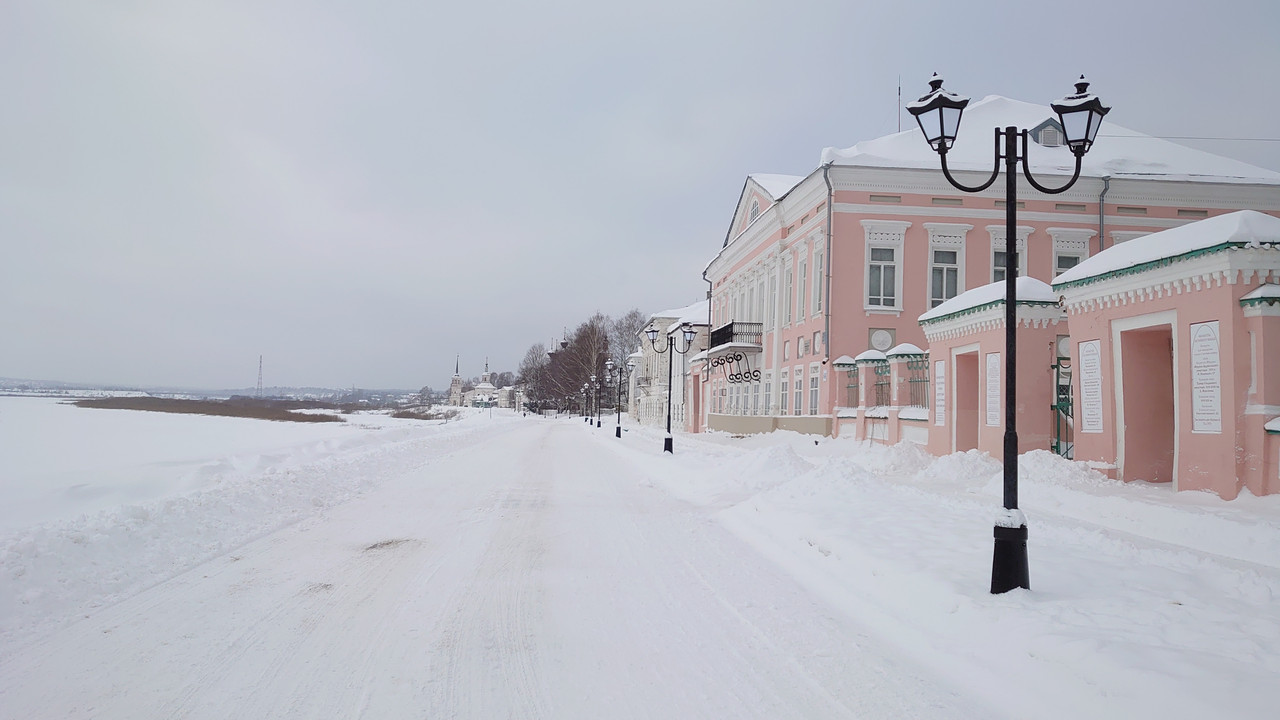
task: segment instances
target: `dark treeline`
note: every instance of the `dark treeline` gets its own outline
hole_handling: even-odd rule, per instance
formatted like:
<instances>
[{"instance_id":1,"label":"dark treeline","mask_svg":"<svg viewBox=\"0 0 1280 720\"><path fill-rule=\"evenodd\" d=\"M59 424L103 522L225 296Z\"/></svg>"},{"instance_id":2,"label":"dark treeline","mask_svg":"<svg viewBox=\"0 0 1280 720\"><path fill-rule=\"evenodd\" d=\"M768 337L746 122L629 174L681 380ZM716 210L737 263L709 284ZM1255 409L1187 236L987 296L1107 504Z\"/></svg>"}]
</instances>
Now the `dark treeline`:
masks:
<instances>
[{"instance_id":1,"label":"dark treeline","mask_svg":"<svg viewBox=\"0 0 1280 720\"><path fill-rule=\"evenodd\" d=\"M530 409L538 411L546 409L571 410L580 408L583 398L582 389L594 374L600 387L603 404L613 406L619 371L623 374L625 394L625 366L627 357L638 348L640 332L648 318L637 309L633 309L614 319L597 312L550 348L538 342L528 349L519 368L519 380L525 384ZM606 363L611 359L615 367L614 384L605 389Z\"/></svg>"}]
</instances>

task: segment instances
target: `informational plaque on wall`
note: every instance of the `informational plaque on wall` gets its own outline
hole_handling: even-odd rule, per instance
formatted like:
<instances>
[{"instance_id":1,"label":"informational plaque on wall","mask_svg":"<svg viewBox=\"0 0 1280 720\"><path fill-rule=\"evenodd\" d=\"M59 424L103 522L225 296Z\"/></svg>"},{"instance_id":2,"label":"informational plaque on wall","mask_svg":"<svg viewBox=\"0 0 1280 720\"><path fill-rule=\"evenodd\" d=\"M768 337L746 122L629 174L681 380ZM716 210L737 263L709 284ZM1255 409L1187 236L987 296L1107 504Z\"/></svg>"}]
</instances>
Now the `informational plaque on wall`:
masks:
<instances>
[{"instance_id":1,"label":"informational plaque on wall","mask_svg":"<svg viewBox=\"0 0 1280 720\"><path fill-rule=\"evenodd\" d=\"M934 413L936 426L941 426L945 425L946 404L945 403L945 371L946 361L939 360L934 363L934 398L935 406Z\"/></svg>"},{"instance_id":2,"label":"informational plaque on wall","mask_svg":"<svg viewBox=\"0 0 1280 720\"><path fill-rule=\"evenodd\" d=\"M1190 325L1190 360L1193 433L1222 433L1220 341L1218 320Z\"/></svg>"},{"instance_id":3,"label":"informational plaque on wall","mask_svg":"<svg viewBox=\"0 0 1280 720\"><path fill-rule=\"evenodd\" d=\"M1001 362L1000 353L987 353L986 358L986 426L996 427L1000 426L1000 380Z\"/></svg>"},{"instance_id":4,"label":"informational plaque on wall","mask_svg":"<svg viewBox=\"0 0 1280 720\"><path fill-rule=\"evenodd\" d=\"M1080 420L1079 430L1084 433L1101 433L1103 429L1103 408L1100 340L1092 340L1079 343Z\"/></svg>"}]
</instances>

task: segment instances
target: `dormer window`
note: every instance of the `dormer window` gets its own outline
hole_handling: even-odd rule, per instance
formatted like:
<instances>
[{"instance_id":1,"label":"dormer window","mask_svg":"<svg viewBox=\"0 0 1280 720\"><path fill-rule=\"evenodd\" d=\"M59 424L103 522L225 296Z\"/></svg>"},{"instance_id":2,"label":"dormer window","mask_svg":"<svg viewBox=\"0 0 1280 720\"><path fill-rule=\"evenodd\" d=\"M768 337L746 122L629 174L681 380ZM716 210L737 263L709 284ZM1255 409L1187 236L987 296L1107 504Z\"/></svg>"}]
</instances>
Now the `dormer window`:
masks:
<instances>
[{"instance_id":1,"label":"dormer window","mask_svg":"<svg viewBox=\"0 0 1280 720\"><path fill-rule=\"evenodd\" d=\"M1065 145L1065 136L1062 128L1057 121L1051 119L1045 121L1030 131L1029 134L1036 143L1044 147L1059 147Z\"/></svg>"}]
</instances>

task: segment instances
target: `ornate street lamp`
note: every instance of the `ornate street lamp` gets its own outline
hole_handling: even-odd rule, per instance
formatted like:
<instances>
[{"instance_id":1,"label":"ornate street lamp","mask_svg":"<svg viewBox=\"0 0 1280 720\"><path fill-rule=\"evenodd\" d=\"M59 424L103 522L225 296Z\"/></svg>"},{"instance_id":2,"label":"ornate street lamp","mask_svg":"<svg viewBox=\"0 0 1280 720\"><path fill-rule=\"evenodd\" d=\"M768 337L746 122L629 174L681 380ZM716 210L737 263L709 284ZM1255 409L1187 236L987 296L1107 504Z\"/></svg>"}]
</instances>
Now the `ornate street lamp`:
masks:
<instances>
[{"instance_id":1,"label":"ornate street lamp","mask_svg":"<svg viewBox=\"0 0 1280 720\"><path fill-rule=\"evenodd\" d=\"M650 325L644 331L649 340L654 351L659 354L671 352L668 356L668 374L667 397L666 436L664 440L664 452L673 453L673 439L671 431L672 381L674 353L686 354L691 348L697 331L687 322L680 325L684 343L684 349L677 348L669 334L666 338L666 344L662 349L658 349L656 345L657 329Z\"/></svg>"},{"instance_id":2,"label":"ornate street lamp","mask_svg":"<svg viewBox=\"0 0 1280 720\"><path fill-rule=\"evenodd\" d=\"M1017 164L1021 162L1023 175L1034 188L1045 194L1059 194L1073 186L1080 174L1083 156L1092 146L1102 119L1111 110L1087 90L1089 84L1082 75L1075 87L1076 93L1052 104L1075 162L1072 177L1062 187L1050 188L1042 185L1032 176L1027 155L1028 131L1017 127L995 128L995 165L989 179L975 188L964 185L951 176L946 156L954 143L963 112L970 99L942 89L943 79L935 73L930 82L930 92L906 107L916 119L927 142L939 154L942 170L949 183L961 191L972 193L980 192L991 186L999 175L1001 158L1005 161L1006 186L1005 311L1005 429L1003 441L1003 490L1004 510L995 525L991 593L1002 593L1019 587L1030 588L1026 545L1027 533L1025 518L1018 507L1018 441L1016 429L1016 304ZM1001 151L1001 136L1005 144Z\"/></svg>"},{"instance_id":3,"label":"ornate street lamp","mask_svg":"<svg viewBox=\"0 0 1280 720\"><path fill-rule=\"evenodd\" d=\"M617 414L617 423L615 429L615 438L621 438L621 426L620 422L621 412L621 388L622 372L610 358L605 364L606 372L606 381L612 383L616 383L615 403L615 407Z\"/></svg>"},{"instance_id":4,"label":"ornate street lamp","mask_svg":"<svg viewBox=\"0 0 1280 720\"><path fill-rule=\"evenodd\" d=\"M584 383L582 387L583 400L582 409L584 418L584 422L589 422L590 418L589 393L590 387L588 383Z\"/></svg>"},{"instance_id":5,"label":"ornate street lamp","mask_svg":"<svg viewBox=\"0 0 1280 720\"><path fill-rule=\"evenodd\" d=\"M601 427L600 414L600 385L597 381L597 376L593 374L590 377L590 381L592 386L595 406L595 420L597 428Z\"/></svg>"}]
</instances>

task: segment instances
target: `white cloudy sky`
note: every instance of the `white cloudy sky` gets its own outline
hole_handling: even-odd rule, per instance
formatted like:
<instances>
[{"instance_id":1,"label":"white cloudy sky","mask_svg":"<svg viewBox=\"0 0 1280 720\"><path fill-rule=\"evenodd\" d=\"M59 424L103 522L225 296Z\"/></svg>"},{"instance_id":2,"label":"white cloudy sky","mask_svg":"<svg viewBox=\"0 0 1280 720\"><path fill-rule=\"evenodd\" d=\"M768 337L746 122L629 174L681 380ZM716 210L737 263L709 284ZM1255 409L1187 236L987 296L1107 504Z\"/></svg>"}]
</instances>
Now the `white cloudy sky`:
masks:
<instances>
[{"instance_id":1,"label":"white cloudy sky","mask_svg":"<svg viewBox=\"0 0 1280 720\"><path fill-rule=\"evenodd\" d=\"M697 301L706 290L699 273L721 244L746 173L809 173L825 146L846 146L897 130L899 76L905 100L920 95L933 70L946 75L948 88L977 98L994 93L1044 104L1067 93L1076 75L1086 73L1120 125L1160 136L1277 137L1280 7L1273 0L1201 2L948 2L566 1L465 3L224 0L214 2L9 0L0 5L0 377L213 388L253 386L262 354L267 384L414 388L446 385L458 352L466 375L478 375L486 355L496 370L515 369L525 350L596 312L653 311ZM1280 142L1187 142L1280 171Z\"/></svg>"}]
</instances>

